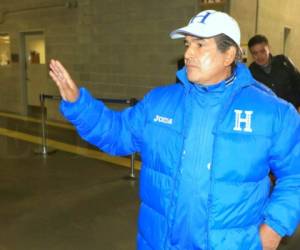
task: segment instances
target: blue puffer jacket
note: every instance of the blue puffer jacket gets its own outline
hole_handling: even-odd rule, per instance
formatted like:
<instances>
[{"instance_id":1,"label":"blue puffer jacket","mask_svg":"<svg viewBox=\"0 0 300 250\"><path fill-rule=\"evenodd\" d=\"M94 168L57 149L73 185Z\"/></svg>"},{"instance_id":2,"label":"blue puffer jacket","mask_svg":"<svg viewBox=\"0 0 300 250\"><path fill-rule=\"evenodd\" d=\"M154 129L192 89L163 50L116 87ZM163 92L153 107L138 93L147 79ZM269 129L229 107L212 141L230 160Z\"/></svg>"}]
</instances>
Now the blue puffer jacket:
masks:
<instances>
[{"instance_id":1,"label":"blue puffer jacket","mask_svg":"<svg viewBox=\"0 0 300 250\"><path fill-rule=\"evenodd\" d=\"M157 88L148 93L137 105L120 112L113 111L105 107L103 103L94 99L85 89L80 89L80 98L74 103L62 102L61 107L63 115L74 124L82 137L112 155L127 155L137 151L141 153L143 163L140 175L140 192L141 204L139 218L137 243L140 250L164 250L169 249L192 250L196 249L239 250L262 249L258 231L260 224L266 223L282 236L293 234L299 222L300 203L300 117L291 105L276 97L267 89L253 79L248 70L243 64L238 64L235 71L236 76L230 94L225 100L221 98L221 109L217 116L215 125L209 133L213 132L212 157L209 174L206 185L207 197L205 203L194 204L188 209L192 213L204 207L203 223L192 227L193 232L204 245L195 245L188 248L175 244L176 238L181 237L180 232L174 226L178 220L183 221L181 229L187 227L185 220L186 212L177 205L185 200L188 202L192 195L188 193L180 193L180 185L183 181L182 176L183 157L187 132L193 132L193 127L189 126L189 97L193 86L186 78L185 69L177 73L181 83ZM271 170L277 178L276 184L270 194L270 183L268 175ZM206 154L206 148L195 148L194 153Z\"/></svg>"}]
</instances>

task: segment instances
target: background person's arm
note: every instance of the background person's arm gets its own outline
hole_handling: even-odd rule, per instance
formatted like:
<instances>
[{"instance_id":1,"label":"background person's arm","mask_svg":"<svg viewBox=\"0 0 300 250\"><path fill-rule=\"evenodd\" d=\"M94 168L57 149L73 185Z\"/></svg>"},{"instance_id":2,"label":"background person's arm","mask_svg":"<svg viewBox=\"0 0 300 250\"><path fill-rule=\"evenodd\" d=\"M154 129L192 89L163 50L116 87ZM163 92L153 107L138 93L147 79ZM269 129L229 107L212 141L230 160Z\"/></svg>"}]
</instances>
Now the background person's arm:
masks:
<instances>
[{"instance_id":1,"label":"background person's arm","mask_svg":"<svg viewBox=\"0 0 300 250\"><path fill-rule=\"evenodd\" d=\"M296 66L289 57L285 56L283 56L283 62L286 67L287 65L287 68L290 73L291 79L292 79L291 84L292 82L292 90L294 97L294 105L295 105L298 112L300 113L300 73L297 67Z\"/></svg>"}]
</instances>

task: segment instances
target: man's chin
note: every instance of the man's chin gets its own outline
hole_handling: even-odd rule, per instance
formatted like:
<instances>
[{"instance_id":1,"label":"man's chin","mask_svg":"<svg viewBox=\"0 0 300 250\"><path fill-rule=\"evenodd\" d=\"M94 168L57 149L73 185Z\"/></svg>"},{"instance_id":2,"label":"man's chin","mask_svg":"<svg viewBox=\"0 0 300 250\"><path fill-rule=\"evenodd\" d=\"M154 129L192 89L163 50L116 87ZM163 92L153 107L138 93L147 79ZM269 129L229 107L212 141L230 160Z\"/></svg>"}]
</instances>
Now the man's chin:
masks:
<instances>
[{"instance_id":1,"label":"man's chin","mask_svg":"<svg viewBox=\"0 0 300 250\"><path fill-rule=\"evenodd\" d=\"M188 77L189 82L190 82L194 83L195 81L194 82L193 78Z\"/></svg>"},{"instance_id":2,"label":"man's chin","mask_svg":"<svg viewBox=\"0 0 300 250\"><path fill-rule=\"evenodd\" d=\"M190 82L194 83L198 82L199 79L192 75L189 75L188 73L187 77Z\"/></svg>"},{"instance_id":3,"label":"man's chin","mask_svg":"<svg viewBox=\"0 0 300 250\"><path fill-rule=\"evenodd\" d=\"M194 74L193 70L189 69L187 71L187 77L189 81L191 81L195 80L195 72Z\"/></svg>"},{"instance_id":4,"label":"man's chin","mask_svg":"<svg viewBox=\"0 0 300 250\"><path fill-rule=\"evenodd\" d=\"M268 61L266 62L256 62L259 66L264 67L268 65Z\"/></svg>"}]
</instances>

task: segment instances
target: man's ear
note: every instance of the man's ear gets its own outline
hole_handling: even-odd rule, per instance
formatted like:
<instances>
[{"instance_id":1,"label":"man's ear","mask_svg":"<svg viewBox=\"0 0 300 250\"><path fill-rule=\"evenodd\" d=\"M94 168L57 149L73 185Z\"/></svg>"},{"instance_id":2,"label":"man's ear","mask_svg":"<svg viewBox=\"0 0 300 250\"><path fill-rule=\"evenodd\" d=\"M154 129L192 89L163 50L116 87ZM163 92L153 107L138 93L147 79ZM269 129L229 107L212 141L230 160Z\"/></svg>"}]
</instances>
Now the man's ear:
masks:
<instances>
[{"instance_id":1,"label":"man's ear","mask_svg":"<svg viewBox=\"0 0 300 250\"><path fill-rule=\"evenodd\" d=\"M235 61L236 55L237 52L235 47L233 46L231 46L225 53L224 67L225 66L229 66Z\"/></svg>"}]
</instances>

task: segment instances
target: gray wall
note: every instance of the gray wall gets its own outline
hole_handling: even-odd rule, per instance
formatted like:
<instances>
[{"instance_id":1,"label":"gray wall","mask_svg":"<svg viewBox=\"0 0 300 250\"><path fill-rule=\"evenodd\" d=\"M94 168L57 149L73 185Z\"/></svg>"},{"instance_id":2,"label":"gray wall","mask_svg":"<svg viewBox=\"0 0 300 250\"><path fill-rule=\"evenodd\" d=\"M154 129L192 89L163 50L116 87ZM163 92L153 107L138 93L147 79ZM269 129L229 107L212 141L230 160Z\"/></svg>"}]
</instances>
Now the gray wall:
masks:
<instances>
[{"instance_id":1,"label":"gray wall","mask_svg":"<svg viewBox=\"0 0 300 250\"><path fill-rule=\"evenodd\" d=\"M78 84L89 88L96 97L119 98L141 97L150 89L156 86L173 82L175 78L176 63L183 53L182 41L174 41L169 38L169 32L186 24L189 18L202 8L197 0L174 0L170 1L152 0L77 0L77 8L66 8L67 3L72 6L73 0L2 0L0 6L0 33L9 33L11 40L11 53L20 55L20 61L5 67L0 67L0 110L21 113L25 113L27 104L38 105L38 93L42 91L48 94L59 95L56 87L48 76L47 65L30 68L31 78L35 80L35 84L28 84L27 89L24 80L24 66L21 59L22 32L43 31L45 36L46 48L46 61L55 58L61 60ZM259 9L257 13L257 1L239 0L230 0L229 11L239 21L242 32L242 44L246 45L249 38L257 31L268 35L275 54L283 52L283 33L284 27L290 27L291 31L286 46L286 52L294 61L296 65L300 65L300 56L297 49L297 42L300 38L299 31L300 19L297 14L300 4L298 0L277 0L275 6L273 0L259 0ZM59 114L57 101L47 101L48 112L50 119L61 119ZM212 5L210 7L221 7Z\"/></svg>"},{"instance_id":2,"label":"gray wall","mask_svg":"<svg viewBox=\"0 0 300 250\"><path fill-rule=\"evenodd\" d=\"M45 35L46 47L46 61L55 58L61 60L79 85L88 87L96 97L125 98L132 97L141 98L147 91L155 86L169 83L175 81L176 63L183 52L182 41L174 41L169 38L169 32L176 28L183 26L195 12L196 6L196 1L173 0L169 1L154 0L150 1L142 0L132 0L128 1L120 0L78 0L78 8L67 8L63 5L68 1L60 0L34 0L28 1L10 0L1 2L2 17L0 25L0 33L8 33L11 37L11 53L20 54L20 48L21 44L20 33L34 31L43 31ZM23 111L26 104L36 104L37 97L24 94L24 83L22 83L22 63L19 62L0 68L0 87L1 93L7 93L0 100L0 110L9 111L19 113ZM44 70L37 72L35 79L41 79L41 86L36 86L36 91L29 91L34 95L42 89L48 94L58 95L56 87L47 75L46 64ZM47 102L50 118L61 119L57 111L57 103Z\"/></svg>"},{"instance_id":3,"label":"gray wall","mask_svg":"<svg viewBox=\"0 0 300 250\"><path fill-rule=\"evenodd\" d=\"M284 53L292 59L298 68L300 67L300 55L298 47L298 44L300 40L300 19L299 14L300 4L300 0L255 0L251 1L245 0L231 0L231 4L230 12L240 23L242 34L242 44L246 45L249 38L256 33L264 34L268 37L271 47L272 54L279 54ZM290 32L285 42L284 31L285 27L289 28ZM252 62L251 56L248 57L248 62Z\"/></svg>"}]
</instances>

